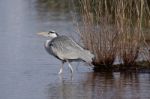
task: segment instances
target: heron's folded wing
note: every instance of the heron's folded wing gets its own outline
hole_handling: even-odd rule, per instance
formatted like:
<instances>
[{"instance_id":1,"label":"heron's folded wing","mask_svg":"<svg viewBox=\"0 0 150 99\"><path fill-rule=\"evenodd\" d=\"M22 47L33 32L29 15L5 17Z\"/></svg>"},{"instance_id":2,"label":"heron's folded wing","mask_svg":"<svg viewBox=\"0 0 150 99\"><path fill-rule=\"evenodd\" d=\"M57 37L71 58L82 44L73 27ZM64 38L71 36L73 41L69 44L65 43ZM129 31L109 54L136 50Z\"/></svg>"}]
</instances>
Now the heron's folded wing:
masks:
<instances>
[{"instance_id":1,"label":"heron's folded wing","mask_svg":"<svg viewBox=\"0 0 150 99\"><path fill-rule=\"evenodd\" d=\"M83 51L83 48L81 47L75 42L71 39L67 37L61 37L63 38L56 39L56 40L52 42L52 48L53 52L57 54L57 56L64 57L69 59L73 59L78 58L79 54Z\"/></svg>"}]
</instances>

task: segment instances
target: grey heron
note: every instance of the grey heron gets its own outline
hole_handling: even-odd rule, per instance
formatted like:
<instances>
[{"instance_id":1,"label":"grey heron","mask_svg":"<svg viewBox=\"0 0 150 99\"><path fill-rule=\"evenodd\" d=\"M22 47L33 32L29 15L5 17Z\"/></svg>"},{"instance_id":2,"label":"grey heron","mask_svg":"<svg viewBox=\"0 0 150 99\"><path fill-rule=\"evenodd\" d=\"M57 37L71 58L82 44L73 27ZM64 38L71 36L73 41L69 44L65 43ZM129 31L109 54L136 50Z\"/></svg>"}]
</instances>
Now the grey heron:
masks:
<instances>
[{"instance_id":1,"label":"grey heron","mask_svg":"<svg viewBox=\"0 0 150 99\"><path fill-rule=\"evenodd\" d=\"M66 36L62 35L61 36L57 33L54 31L50 31L48 32L42 32L37 34L40 35L41 35L45 37L49 37L49 38L45 43L44 45L47 52L52 55L58 59L62 61L62 64L58 74L61 74L63 71L63 66L65 62L67 62L69 67L71 71L71 73L73 73L73 69L70 63L70 62L75 61L79 61L81 60L90 64L93 60L94 56L90 51L85 49L80 46L72 39Z\"/></svg>"}]
</instances>

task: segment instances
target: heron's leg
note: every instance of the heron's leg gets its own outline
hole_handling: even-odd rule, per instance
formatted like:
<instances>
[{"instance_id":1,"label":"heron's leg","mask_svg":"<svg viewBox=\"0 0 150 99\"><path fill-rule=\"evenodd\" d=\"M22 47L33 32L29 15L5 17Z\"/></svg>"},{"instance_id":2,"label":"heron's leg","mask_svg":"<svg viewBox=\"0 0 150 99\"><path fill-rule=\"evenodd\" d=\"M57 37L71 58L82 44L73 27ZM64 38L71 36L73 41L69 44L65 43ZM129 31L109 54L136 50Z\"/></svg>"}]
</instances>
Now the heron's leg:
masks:
<instances>
[{"instance_id":1,"label":"heron's leg","mask_svg":"<svg viewBox=\"0 0 150 99\"><path fill-rule=\"evenodd\" d=\"M62 74L63 70L64 62L63 60L62 63L60 70L58 74Z\"/></svg>"},{"instance_id":2,"label":"heron's leg","mask_svg":"<svg viewBox=\"0 0 150 99\"><path fill-rule=\"evenodd\" d=\"M71 72L72 73L73 73L73 69L71 65L67 59L68 67L70 68Z\"/></svg>"}]
</instances>

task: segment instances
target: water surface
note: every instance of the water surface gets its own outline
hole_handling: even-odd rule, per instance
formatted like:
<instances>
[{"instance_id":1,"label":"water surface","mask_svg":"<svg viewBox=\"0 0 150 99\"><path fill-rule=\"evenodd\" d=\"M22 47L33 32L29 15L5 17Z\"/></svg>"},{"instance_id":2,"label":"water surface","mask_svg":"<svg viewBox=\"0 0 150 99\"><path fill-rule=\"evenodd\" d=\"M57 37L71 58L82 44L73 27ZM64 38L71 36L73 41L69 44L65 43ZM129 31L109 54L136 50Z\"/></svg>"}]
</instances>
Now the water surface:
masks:
<instances>
[{"instance_id":1,"label":"water surface","mask_svg":"<svg viewBox=\"0 0 150 99\"><path fill-rule=\"evenodd\" d=\"M61 64L58 60L47 54L43 47L43 44L46 39L38 36L35 34L38 32L51 30L51 29L56 31L62 35L63 34L70 36L70 33L74 32L72 21L68 11L60 10L59 7L57 9L46 6L48 5L44 2L38 2L41 0L0 0L0 55L0 99L150 99L150 74L134 73L129 73L125 74L119 73L93 73L91 69L86 66L86 64L79 64L75 63L73 64L75 71L72 78L66 64L64 76L58 76L58 72Z\"/></svg>"}]
</instances>

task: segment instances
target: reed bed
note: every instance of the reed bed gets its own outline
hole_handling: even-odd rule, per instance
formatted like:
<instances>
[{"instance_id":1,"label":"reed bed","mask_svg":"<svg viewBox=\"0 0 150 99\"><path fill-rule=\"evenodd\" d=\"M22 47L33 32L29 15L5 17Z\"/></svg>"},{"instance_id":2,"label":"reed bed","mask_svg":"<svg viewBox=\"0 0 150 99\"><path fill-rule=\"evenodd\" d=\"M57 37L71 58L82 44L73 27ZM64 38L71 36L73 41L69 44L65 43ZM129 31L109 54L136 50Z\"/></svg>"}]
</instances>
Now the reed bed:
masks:
<instances>
[{"instance_id":1,"label":"reed bed","mask_svg":"<svg viewBox=\"0 0 150 99\"><path fill-rule=\"evenodd\" d=\"M150 44L146 43L145 42L144 48L144 52L143 50L144 57L147 61L150 66Z\"/></svg>"},{"instance_id":2,"label":"reed bed","mask_svg":"<svg viewBox=\"0 0 150 99\"><path fill-rule=\"evenodd\" d=\"M95 54L95 59L93 63L96 67L111 67L118 56L121 64L122 61L125 66L132 66L135 64L140 52L141 48L141 44L144 42L143 27L148 26L148 20L150 20L149 13L150 6L148 2L148 0L78 0L79 8L79 14L80 18L76 21L76 29L79 33L85 47L90 50ZM149 57L147 60L150 61Z\"/></svg>"}]
</instances>

